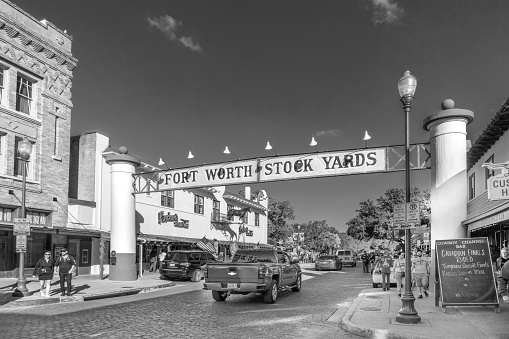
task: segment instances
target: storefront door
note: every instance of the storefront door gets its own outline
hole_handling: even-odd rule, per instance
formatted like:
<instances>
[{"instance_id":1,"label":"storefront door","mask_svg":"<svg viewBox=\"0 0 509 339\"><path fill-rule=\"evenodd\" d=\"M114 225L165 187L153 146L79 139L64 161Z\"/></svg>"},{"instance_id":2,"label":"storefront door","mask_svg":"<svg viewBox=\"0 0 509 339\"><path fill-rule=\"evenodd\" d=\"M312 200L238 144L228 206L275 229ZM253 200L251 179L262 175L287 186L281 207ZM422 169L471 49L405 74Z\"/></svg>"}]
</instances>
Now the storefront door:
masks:
<instances>
[{"instance_id":1,"label":"storefront door","mask_svg":"<svg viewBox=\"0 0 509 339\"><path fill-rule=\"evenodd\" d=\"M80 260L79 256L80 252L80 240L76 239L69 239L69 249L68 247L69 255L72 256L75 260L77 268L74 273L73 276L75 276L79 274L79 264Z\"/></svg>"}]
</instances>

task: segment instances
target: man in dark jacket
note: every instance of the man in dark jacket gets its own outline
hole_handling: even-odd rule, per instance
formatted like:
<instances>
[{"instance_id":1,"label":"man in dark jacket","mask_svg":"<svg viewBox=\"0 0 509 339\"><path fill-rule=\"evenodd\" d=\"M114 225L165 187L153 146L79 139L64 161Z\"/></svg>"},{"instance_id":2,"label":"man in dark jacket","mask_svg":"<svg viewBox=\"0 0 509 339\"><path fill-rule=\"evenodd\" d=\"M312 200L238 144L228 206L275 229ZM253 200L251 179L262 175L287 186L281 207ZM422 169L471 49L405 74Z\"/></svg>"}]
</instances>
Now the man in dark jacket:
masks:
<instances>
[{"instance_id":1,"label":"man in dark jacket","mask_svg":"<svg viewBox=\"0 0 509 339\"><path fill-rule=\"evenodd\" d=\"M503 265L501 270L498 276L498 290L503 299L504 303L509 303L508 285L509 283L509 261L505 261L507 262Z\"/></svg>"},{"instance_id":2,"label":"man in dark jacket","mask_svg":"<svg viewBox=\"0 0 509 339\"><path fill-rule=\"evenodd\" d=\"M66 247L61 250L61 255L55 264L56 271L59 275L60 278L61 296L71 296L71 285L72 275L75 269L76 265L74 258L68 254ZM67 283L67 289L65 289L65 283Z\"/></svg>"},{"instance_id":3,"label":"man in dark jacket","mask_svg":"<svg viewBox=\"0 0 509 339\"><path fill-rule=\"evenodd\" d=\"M370 260L369 255L365 252L364 252L361 257L362 262L363 266L363 272L365 273L369 273L369 266Z\"/></svg>"}]
</instances>

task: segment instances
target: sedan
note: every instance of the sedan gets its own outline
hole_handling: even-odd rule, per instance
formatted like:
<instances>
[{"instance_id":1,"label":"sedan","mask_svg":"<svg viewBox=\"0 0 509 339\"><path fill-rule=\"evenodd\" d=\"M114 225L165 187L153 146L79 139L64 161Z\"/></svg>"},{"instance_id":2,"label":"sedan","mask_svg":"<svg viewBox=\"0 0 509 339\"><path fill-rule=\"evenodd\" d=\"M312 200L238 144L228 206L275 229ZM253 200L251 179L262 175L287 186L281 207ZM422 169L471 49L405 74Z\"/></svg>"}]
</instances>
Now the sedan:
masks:
<instances>
[{"instance_id":1,"label":"sedan","mask_svg":"<svg viewBox=\"0 0 509 339\"><path fill-rule=\"evenodd\" d=\"M342 262L337 255L321 255L316 259L315 264L315 270L318 271L323 269L324 270L341 270L342 268Z\"/></svg>"}]
</instances>

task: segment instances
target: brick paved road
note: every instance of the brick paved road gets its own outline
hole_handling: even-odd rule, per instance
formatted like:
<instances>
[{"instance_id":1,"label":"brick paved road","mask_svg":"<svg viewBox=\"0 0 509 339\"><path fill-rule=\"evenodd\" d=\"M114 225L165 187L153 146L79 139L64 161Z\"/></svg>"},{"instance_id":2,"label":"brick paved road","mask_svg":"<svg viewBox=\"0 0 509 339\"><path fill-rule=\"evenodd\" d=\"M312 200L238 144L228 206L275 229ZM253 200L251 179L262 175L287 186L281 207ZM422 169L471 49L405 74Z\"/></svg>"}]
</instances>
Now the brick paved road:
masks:
<instances>
[{"instance_id":1,"label":"brick paved road","mask_svg":"<svg viewBox=\"0 0 509 339\"><path fill-rule=\"evenodd\" d=\"M62 305L40 306L27 309L0 313L0 338L177 338L356 338L339 327L339 322L351 303L362 289L370 287L371 283L369 275L362 273L362 268L357 267L353 268L348 267L339 272L317 272L305 270L302 292L281 292L276 304L265 304L260 296L252 294L246 296L232 295L224 302L213 301L210 291L198 290L174 294L179 287L141 295Z\"/></svg>"}]
</instances>

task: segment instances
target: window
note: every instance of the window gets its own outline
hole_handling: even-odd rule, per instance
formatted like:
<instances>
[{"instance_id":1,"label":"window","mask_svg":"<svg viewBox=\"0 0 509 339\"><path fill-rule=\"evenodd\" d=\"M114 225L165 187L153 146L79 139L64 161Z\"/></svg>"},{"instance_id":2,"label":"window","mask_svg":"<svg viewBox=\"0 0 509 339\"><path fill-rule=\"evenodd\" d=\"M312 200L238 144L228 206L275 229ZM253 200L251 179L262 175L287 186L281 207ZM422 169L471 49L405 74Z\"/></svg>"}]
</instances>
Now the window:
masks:
<instances>
[{"instance_id":1,"label":"window","mask_svg":"<svg viewBox=\"0 0 509 339\"><path fill-rule=\"evenodd\" d=\"M0 104L4 103L3 102L4 94L4 74L5 70L1 68L0 69Z\"/></svg>"},{"instance_id":2,"label":"window","mask_svg":"<svg viewBox=\"0 0 509 339\"><path fill-rule=\"evenodd\" d=\"M30 224L35 225L46 226L47 224L48 214L43 212L30 211L26 211L26 218L28 219L29 223Z\"/></svg>"},{"instance_id":3,"label":"window","mask_svg":"<svg viewBox=\"0 0 509 339\"><path fill-rule=\"evenodd\" d=\"M220 202L216 200L213 200L213 212L212 219L215 220L219 220L220 218Z\"/></svg>"},{"instance_id":4,"label":"window","mask_svg":"<svg viewBox=\"0 0 509 339\"><path fill-rule=\"evenodd\" d=\"M234 209L234 206L229 204L227 204L227 212ZM234 216L232 216L228 219L230 220L233 220Z\"/></svg>"},{"instance_id":5,"label":"window","mask_svg":"<svg viewBox=\"0 0 509 339\"><path fill-rule=\"evenodd\" d=\"M475 173L474 173L469 177L468 188L469 200L473 199L475 196Z\"/></svg>"},{"instance_id":6,"label":"window","mask_svg":"<svg viewBox=\"0 0 509 339\"><path fill-rule=\"evenodd\" d=\"M16 101L16 110L23 113L30 114L31 112L31 108L33 97L32 86L32 82L22 77L18 76L17 78Z\"/></svg>"},{"instance_id":7,"label":"window","mask_svg":"<svg viewBox=\"0 0 509 339\"><path fill-rule=\"evenodd\" d=\"M249 212L246 211L244 214L244 216L242 218L242 223L247 224L248 224L248 218Z\"/></svg>"},{"instance_id":8,"label":"window","mask_svg":"<svg viewBox=\"0 0 509 339\"><path fill-rule=\"evenodd\" d=\"M166 192L161 192L161 206L170 207L170 208L174 208L174 191L164 191Z\"/></svg>"},{"instance_id":9,"label":"window","mask_svg":"<svg viewBox=\"0 0 509 339\"><path fill-rule=\"evenodd\" d=\"M6 160L6 147L7 139L6 134L2 133L0 133L0 174L5 174L6 172L5 168Z\"/></svg>"},{"instance_id":10,"label":"window","mask_svg":"<svg viewBox=\"0 0 509 339\"><path fill-rule=\"evenodd\" d=\"M487 168L485 168L485 189L488 189L488 180L490 177L495 175L495 171ZM487 163L494 163L494 155L492 155L484 162Z\"/></svg>"},{"instance_id":11,"label":"window","mask_svg":"<svg viewBox=\"0 0 509 339\"><path fill-rule=\"evenodd\" d=\"M0 221L12 221L12 209L0 207Z\"/></svg>"},{"instance_id":12,"label":"window","mask_svg":"<svg viewBox=\"0 0 509 339\"><path fill-rule=\"evenodd\" d=\"M260 217L259 213L255 213L255 226L260 226Z\"/></svg>"},{"instance_id":13,"label":"window","mask_svg":"<svg viewBox=\"0 0 509 339\"><path fill-rule=\"evenodd\" d=\"M200 214L204 214L204 200L203 196L195 195L194 196L194 213Z\"/></svg>"}]
</instances>

